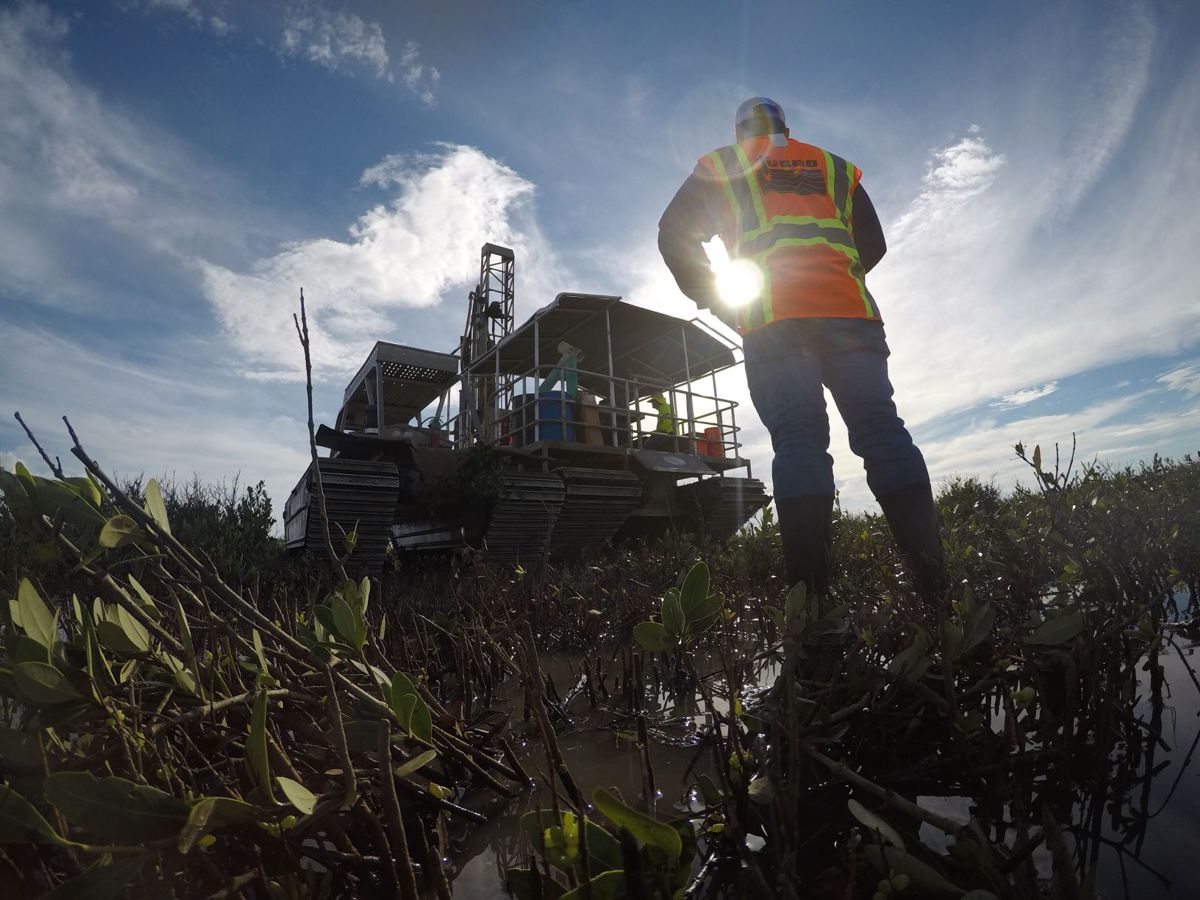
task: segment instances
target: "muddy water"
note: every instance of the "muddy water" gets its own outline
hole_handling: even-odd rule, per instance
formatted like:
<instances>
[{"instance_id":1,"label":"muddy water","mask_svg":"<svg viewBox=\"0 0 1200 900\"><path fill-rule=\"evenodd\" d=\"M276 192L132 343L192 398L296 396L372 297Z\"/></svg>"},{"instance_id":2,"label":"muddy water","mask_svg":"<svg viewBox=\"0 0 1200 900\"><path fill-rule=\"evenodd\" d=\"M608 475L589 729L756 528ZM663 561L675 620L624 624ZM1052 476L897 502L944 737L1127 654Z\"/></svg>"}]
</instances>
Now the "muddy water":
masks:
<instances>
[{"instance_id":1,"label":"muddy water","mask_svg":"<svg viewBox=\"0 0 1200 900\"><path fill-rule=\"evenodd\" d=\"M1139 666L1139 699L1133 714L1149 726L1157 723L1162 739L1154 751L1155 776L1147 783L1129 785L1119 816L1110 806L1104 813L1099 858L1098 896L1107 900L1152 900L1200 897L1200 714L1200 642L1175 633L1175 647L1168 643L1159 659L1163 670L1162 705L1156 719L1149 671ZM505 867L529 863L516 823L525 812L550 802L544 794L532 793L513 802L490 821L466 834L453 857L455 896L471 900L508 897L503 885ZM606 713L588 717L579 730L560 738L560 749L585 795L598 786L617 786L629 800L643 796L643 774L634 740L602 726L622 713ZM670 720L652 751L657 791L657 814L661 819L679 815L695 777L687 769L695 763L697 772L708 771L708 758L686 744L690 733L704 724L693 703L682 706L669 696L659 696L647 705L648 718L659 712ZM921 805L966 822L973 800L954 796L918 796ZM544 661L560 687L570 682L571 659ZM540 746L529 745L526 758L530 773L548 768ZM925 844L944 851L946 837L928 825L920 833ZM1033 858L1040 877L1051 877L1051 856L1042 847ZM767 685L777 674L773 668L760 671L758 683ZM581 711L585 703L577 701L572 711Z\"/></svg>"}]
</instances>

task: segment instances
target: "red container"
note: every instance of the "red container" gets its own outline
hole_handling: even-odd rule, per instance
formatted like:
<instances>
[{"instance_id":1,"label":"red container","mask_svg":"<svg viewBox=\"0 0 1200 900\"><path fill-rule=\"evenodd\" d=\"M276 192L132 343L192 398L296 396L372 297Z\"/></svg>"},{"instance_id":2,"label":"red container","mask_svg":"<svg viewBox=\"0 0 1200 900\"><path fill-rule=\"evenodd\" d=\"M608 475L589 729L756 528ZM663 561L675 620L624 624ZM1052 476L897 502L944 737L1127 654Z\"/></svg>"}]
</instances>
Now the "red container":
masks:
<instances>
[{"instance_id":1,"label":"red container","mask_svg":"<svg viewBox=\"0 0 1200 900\"><path fill-rule=\"evenodd\" d=\"M697 442L698 449L701 455L719 458L724 458L724 449L721 437L721 431L720 427L714 426L712 427L706 427L703 432L703 439Z\"/></svg>"}]
</instances>

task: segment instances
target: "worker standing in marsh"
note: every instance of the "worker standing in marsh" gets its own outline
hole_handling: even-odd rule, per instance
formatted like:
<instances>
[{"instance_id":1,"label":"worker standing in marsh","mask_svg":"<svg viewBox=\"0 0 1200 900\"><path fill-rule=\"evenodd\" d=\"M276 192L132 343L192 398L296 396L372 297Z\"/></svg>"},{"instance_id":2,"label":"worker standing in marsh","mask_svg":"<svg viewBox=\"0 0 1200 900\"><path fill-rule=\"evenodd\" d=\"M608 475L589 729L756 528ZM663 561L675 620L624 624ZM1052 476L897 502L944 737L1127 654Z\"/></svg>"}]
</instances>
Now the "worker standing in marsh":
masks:
<instances>
[{"instance_id":1,"label":"worker standing in marsh","mask_svg":"<svg viewBox=\"0 0 1200 900\"><path fill-rule=\"evenodd\" d=\"M681 290L702 308L709 308L741 333L751 400L772 438L774 489L789 583L804 582L810 591L825 593L831 570L831 522L835 491L824 390L827 386L847 426L851 449L864 460L868 484L885 514L919 591L927 597L944 593L944 560L927 466L897 412L887 369L888 350L879 309L864 279L887 251L882 229L857 167L818 147L791 139L782 107L768 98L756 97L742 103L735 114L735 143L706 154L673 198L660 222L659 249ZM702 244L719 234L731 261L715 273Z\"/></svg>"}]
</instances>

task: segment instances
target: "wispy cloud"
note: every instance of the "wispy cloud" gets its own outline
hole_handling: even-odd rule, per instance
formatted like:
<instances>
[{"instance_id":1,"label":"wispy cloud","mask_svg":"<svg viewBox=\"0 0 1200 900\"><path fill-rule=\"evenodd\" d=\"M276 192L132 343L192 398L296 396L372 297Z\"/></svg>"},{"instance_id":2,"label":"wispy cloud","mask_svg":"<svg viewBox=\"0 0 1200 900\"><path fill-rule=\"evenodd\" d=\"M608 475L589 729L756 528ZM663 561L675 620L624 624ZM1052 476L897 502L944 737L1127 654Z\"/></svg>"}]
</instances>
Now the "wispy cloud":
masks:
<instances>
[{"instance_id":1,"label":"wispy cloud","mask_svg":"<svg viewBox=\"0 0 1200 900\"><path fill-rule=\"evenodd\" d=\"M448 289L469 284L478 274L478 249L487 240L517 248L525 272L546 265L549 257L532 215L533 184L506 166L469 146L443 145L431 154L388 157L363 172L362 183L394 191L391 201L374 206L357 219L345 240L322 238L298 242L240 272L199 260L205 291L233 345L251 364L248 374L258 378L291 379L304 376L297 366L296 339L289 314L299 288L304 287L313 336L314 365L319 375L343 374L357 367L366 342L389 334L397 311L434 306Z\"/></svg>"},{"instance_id":2,"label":"wispy cloud","mask_svg":"<svg viewBox=\"0 0 1200 900\"><path fill-rule=\"evenodd\" d=\"M1010 409L1025 405L1053 393L1057 390L1057 382L1051 382L1038 387L1032 387L1013 392L1002 397L990 405L996 408L1003 409Z\"/></svg>"},{"instance_id":3,"label":"wispy cloud","mask_svg":"<svg viewBox=\"0 0 1200 900\"><path fill-rule=\"evenodd\" d=\"M225 2L206 3L201 0L117 0L118 5L126 9L138 9L147 11L169 13L184 17L196 28L208 28L218 36L225 36L234 29L224 9Z\"/></svg>"},{"instance_id":4,"label":"wispy cloud","mask_svg":"<svg viewBox=\"0 0 1200 900\"><path fill-rule=\"evenodd\" d=\"M65 468L74 469L59 416L67 415L84 443L108 471L129 475L141 473L189 478L194 472L206 481L219 482L240 474L244 482L266 481L277 511L308 462L306 427L301 417L303 392L296 393L293 406L211 369L202 369L204 349L180 340L142 363L121 358L119 347L94 347L41 329L3 323L5 345L22 348L20 353L0 353L0 382L51 455L61 455ZM0 436L11 435L12 444L0 445L6 468L15 455L36 471L44 468L19 430L5 426ZM44 360L71 360L47 373Z\"/></svg>"},{"instance_id":5,"label":"wispy cloud","mask_svg":"<svg viewBox=\"0 0 1200 900\"><path fill-rule=\"evenodd\" d=\"M389 81L399 80L427 106L433 106L440 74L436 68L423 62L419 45L412 41L407 42L395 61L389 54L386 39L380 24L344 11L334 11L318 3L306 2L291 7L285 15L280 43L281 52L286 56L300 57L332 71L362 69Z\"/></svg>"},{"instance_id":6,"label":"wispy cloud","mask_svg":"<svg viewBox=\"0 0 1200 900\"><path fill-rule=\"evenodd\" d=\"M1195 396L1200 395L1200 364L1189 363L1170 370L1159 376L1156 381L1163 384L1172 390L1181 391L1188 395Z\"/></svg>"},{"instance_id":7,"label":"wispy cloud","mask_svg":"<svg viewBox=\"0 0 1200 900\"><path fill-rule=\"evenodd\" d=\"M108 103L93 89L77 80L65 49L69 22L43 5L29 4L0 12L0 120L3 124L3 151L0 155L0 289L50 305L77 308L94 303L96 292L83 272L89 247L104 239L114 251L177 257L177 248L187 245L190 253L234 253L265 217L235 200L239 195L228 176L197 158L174 137ZM110 271L115 265L110 256L102 268Z\"/></svg>"}]
</instances>

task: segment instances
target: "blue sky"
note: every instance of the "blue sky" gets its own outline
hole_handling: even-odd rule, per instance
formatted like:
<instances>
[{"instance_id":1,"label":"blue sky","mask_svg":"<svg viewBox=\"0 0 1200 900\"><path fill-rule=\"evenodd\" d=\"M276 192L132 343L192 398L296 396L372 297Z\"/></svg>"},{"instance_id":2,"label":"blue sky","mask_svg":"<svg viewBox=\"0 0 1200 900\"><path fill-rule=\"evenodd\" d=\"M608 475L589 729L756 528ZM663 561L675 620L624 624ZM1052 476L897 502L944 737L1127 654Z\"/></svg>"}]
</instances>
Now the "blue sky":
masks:
<instances>
[{"instance_id":1,"label":"blue sky","mask_svg":"<svg viewBox=\"0 0 1200 900\"><path fill-rule=\"evenodd\" d=\"M10 413L19 408L56 453L67 455L58 416L67 413L94 454L120 472L266 481L279 509L307 458L301 360L290 318L303 285L315 328L317 418L331 423L345 383L376 338L448 350L455 342L482 241L508 243L518 250L518 315L526 315L564 289L612 293L676 314L694 315L656 255L656 220L698 155L729 141L731 112L746 95L767 94L784 104L794 134L858 163L886 230L891 252L869 279L887 322L898 403L938 479L973 473L1007 487L1022 473L1011 445L1078 441L1081 456L1117 463L1200 450L1200 224L1200 6L1192 2L860 2L856 3L388 2L181 0L61 0L0 3L0 464L38 460ZM848 507L870 507L870 495L834 415L836 475ZM769 474L770 442L748 409L741 419L757 475ZM744 379L738 371L725 376L725 391L745 399Z\"/></svg>"}]
</instances>

